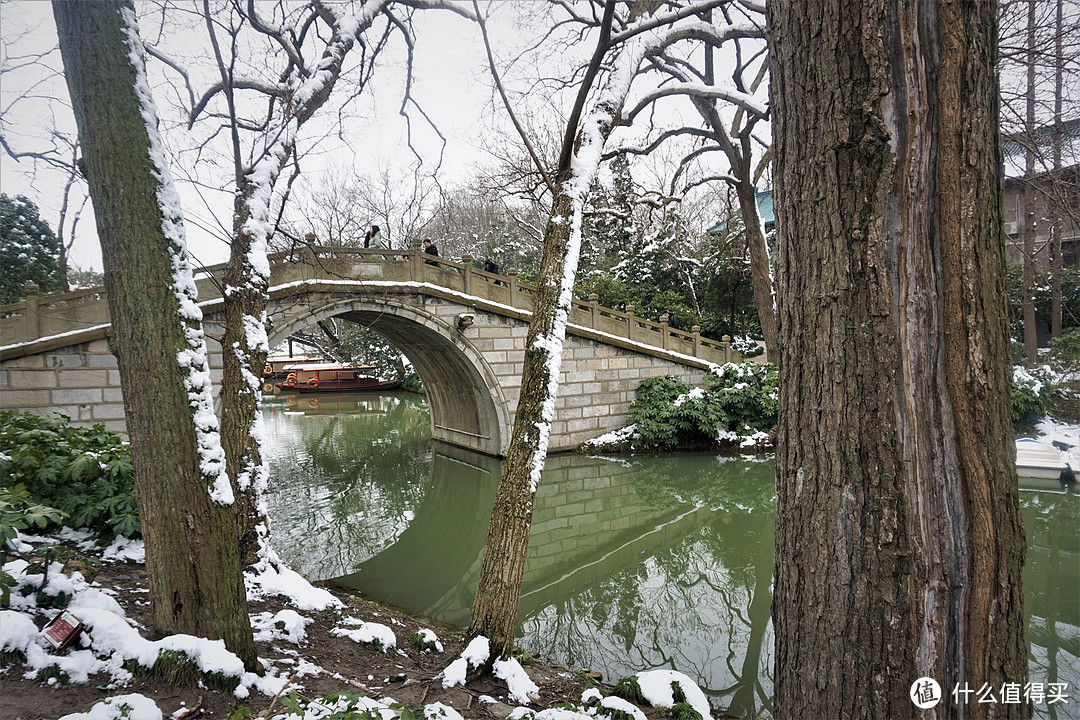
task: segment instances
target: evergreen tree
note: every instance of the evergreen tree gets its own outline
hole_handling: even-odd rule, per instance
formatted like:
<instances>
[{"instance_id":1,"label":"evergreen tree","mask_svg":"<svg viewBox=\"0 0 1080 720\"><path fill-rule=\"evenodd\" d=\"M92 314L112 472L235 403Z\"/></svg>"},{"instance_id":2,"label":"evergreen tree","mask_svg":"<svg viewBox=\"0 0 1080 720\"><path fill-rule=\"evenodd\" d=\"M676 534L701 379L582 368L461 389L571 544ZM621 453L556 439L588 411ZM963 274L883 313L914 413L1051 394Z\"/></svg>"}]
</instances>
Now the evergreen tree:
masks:
<instances>
[{"instance_id":1,"label":"evergreen tree","mask_svg":"<svg viewBox=\"0 0 1080 720\"><path fill-rule=\"evenodd\" d=\"M5 194L0 194L0 266L5 270L0 275L0 304L14 303L25 299L24 286L29 283L36 283L42 292L56 291L60 288L58 259L60 252L60 243L54 232L40 216L38 206L22 195L12 198Z\"/></svg>"}]
</instances>

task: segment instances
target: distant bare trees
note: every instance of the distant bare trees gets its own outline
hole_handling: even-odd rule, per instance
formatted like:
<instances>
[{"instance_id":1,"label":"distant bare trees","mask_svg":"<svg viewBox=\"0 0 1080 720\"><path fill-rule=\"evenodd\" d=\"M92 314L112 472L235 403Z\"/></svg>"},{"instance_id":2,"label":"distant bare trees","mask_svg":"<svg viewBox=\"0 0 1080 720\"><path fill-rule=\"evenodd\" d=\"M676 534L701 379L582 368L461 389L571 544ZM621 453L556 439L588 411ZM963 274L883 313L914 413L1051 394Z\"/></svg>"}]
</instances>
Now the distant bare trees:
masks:
<instances>
[{"instance_id":1,"label":"distant bare trees","mask_svg":"<svg viewBox=\"0 0 1080 720\"><path fill-rule=\"evenodd\" d=\"M1080 193L1075 172L1062 172L1068 167L1080 164L1080 107L1074 99L1080 95L1080 8L1063 0L1012 0L1001 5L1001 48L1000 61L1002 108L1001 125L1005 143L1006 175L1020 175L1015 222L1022 249L1024 342L1030 363L1038 359L1035 308L1036 266L1049 263L1052 289L1051 337L1061 333L1061 307L1062 237L1066 227L1080 228ZM1050 238L1037 245L1037 236Z\"/></svg>"}]
</instances>

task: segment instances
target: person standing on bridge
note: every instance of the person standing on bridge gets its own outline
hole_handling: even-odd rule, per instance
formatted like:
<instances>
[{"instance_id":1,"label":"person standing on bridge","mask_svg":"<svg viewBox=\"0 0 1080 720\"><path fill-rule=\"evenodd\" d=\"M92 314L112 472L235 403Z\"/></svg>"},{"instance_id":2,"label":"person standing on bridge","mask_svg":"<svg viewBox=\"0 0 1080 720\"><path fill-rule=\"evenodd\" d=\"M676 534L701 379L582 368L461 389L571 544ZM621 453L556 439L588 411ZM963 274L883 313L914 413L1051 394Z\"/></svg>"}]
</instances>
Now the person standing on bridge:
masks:
<instances>
[{"instance_id":1,"label":"person standing on bridge","mask_svg":"<svg viewBox=\"0 0 1080 720\"><path fill-rule=\"evenodd\" d=\"M438 249L430 239L425 239L423 242L423 253L435 257L439 257ZM438 264L429 260L425 260L425 263L431 265L436 266Z\"/></svg>"},{"instance_id":2,"label":"person standing on bridge","mask_svg":"<svg viewBox=\"0 0 1080 720\"><path fill-rule=\"evenodd\" d=\"M365 249L373 248L376 249L388 249L388 246L384 240L378 225L372 225L365 235L364 244ZM372 259L384 259L384 255L372 255Z\"/></svg>"}]
</instances>

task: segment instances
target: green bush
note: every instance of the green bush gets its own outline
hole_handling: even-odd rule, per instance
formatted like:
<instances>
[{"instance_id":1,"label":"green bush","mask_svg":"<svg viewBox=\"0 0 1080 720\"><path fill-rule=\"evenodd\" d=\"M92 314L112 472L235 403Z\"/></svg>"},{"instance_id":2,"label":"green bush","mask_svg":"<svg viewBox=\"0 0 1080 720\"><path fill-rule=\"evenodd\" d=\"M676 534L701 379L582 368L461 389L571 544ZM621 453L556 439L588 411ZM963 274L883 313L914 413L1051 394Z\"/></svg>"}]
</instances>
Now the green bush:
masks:
<instances>
[{"instance_id":1,"label":"green bush","mask_svg":"<svg viewBox=\"0 0 1080 720\"><path fill-rule=\"evenodd\" d=\"M755 433L767 433L776 425L778 408L777 389L778 376L775 364L729 363L705 375L705 388L696 388L671 376L645 380L639 386L630 413L639 437L635 444L642 449L699 449L737 445Z\"/></svg>"},{"instance_id":2,"label":"green bush","mask_svg":"<svg viewBox=\"0 0 1080 720\"><path fill-rule=\"evenodd\" d=\"M3 571L3 566L7 561L7 542L15 537L19 531L31 528L45 528L51 523L59 523L65 515L60 510L35 503L23 485L19 484L12 487L0 487L0 607L6 607L9 603L10 589L14 587L15 581L11 575Z\"/></svg>"},{"instance_id":3,"label":"green bush","mask_svg":"<svg viewBox=\"0 0 1080 720\"><path fill-rule=\"evenodd\" d=\"M1064 372L1077 372L1080 368L1080 328L1070 328L1062 333L1060 337L1052 339L1050 345L1050 361L1054 367Z\"/></svg>"},{"instance_id":4,"label":"green bush","mask_svg":"<svg viewBox=\"0 0 1080 720\"><path fill-rule=\"evenodd\" d=\"M1011 406L1013 425L1019 433L1031 428L1038 419L1047 413L1048 401L1053 391L1048 368L1026 369L1015 365L1013 375L1013 382L1011 388Z\"/></svg>"},{"instance_id":5,"label":"green bush","mask_svg":"<svg viewBox=\"0 0 1080 720\"><path fill-rule=\"evenodd\" d=\"M55 508L68 516L65 524L75 528L84 528L108 536L138 537L140 533L138 511L133 495L133 474L129 448L114 434L106 431L101 424L88 428L71 427L69 418L61 415L46 417L2 411L0 415L0 485L8 488L23 485L33 501Z\"/></svg>"}]
</instances>

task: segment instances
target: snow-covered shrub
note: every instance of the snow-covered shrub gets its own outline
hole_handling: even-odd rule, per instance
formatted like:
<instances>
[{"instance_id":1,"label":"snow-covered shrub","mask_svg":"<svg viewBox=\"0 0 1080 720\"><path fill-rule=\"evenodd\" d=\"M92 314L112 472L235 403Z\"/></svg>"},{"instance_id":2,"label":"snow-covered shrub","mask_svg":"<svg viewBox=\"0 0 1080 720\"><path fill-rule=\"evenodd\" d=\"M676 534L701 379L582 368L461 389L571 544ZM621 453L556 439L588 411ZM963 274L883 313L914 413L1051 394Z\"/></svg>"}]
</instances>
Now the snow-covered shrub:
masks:
<instances>
[{"instance_id":1,"label":"snow-covered shrub","mask_svg":"<svg viewBox=\"0 0 1080 720\"><path fill-rule=\"evenodd\" d=\"M706 374L705 388L696 388L671 376L646 380L638 386L636 398L629 411L639 437L634 442L634 446L641 449L710 448L762 447L768 443L768 433L776 423L778 406L776 366L771 364L729 363Z\"/></svg>"},{"instance_id":2,"label":"snow-covered shrub","mask_svg":"<svg viewBox=\"0 0 1080 720\"><path fill-rule=\"evenodd\" d=\"M1013 424L1019 432L1027 429L1046 413L1052 388L1052 373L1048 366L1029 369L1019 366L1013 366L1013 382L1011 388L1011 407Z\"/></svg>"},{"instance_id":3,"label":"snow-covered shrub","mask_svg":"<svg viewBox=\"0 0 1080 720\"><path fill-rule=\"evenodd\" d=\"M439 652L443 652L443 647L437 636L432 630L425 628L421 628L414 632L412 636L413 642L421 652L428 652L432 651Z\"/></svg>"},{"instance_id":4,"label":"snow-covered shrub","mask_svg":"<svg viewBox=\"0 0 1080 720\"><path fill-rule=\"evenodd\" d=\"M1052 339L1050 343L1050 352L1049 359L1053 367L1061 373L1075 373L1080 372L1080 328L1070 328L1063 332L1060 337Z\"/></svg>"},{"instance_id":5,"label":"snow-covered shrub","mask_svg":"<svg viewBox=\"0 0 1080 720\"><path fill-rule=\"evenodd\" d=\"M755 357L764 353L764 347L758 344L754 339L749 336L741 336L737 335L732 337L730 344L732 349L740 353L744 358Z\"/></svg>"}]
</instances>

